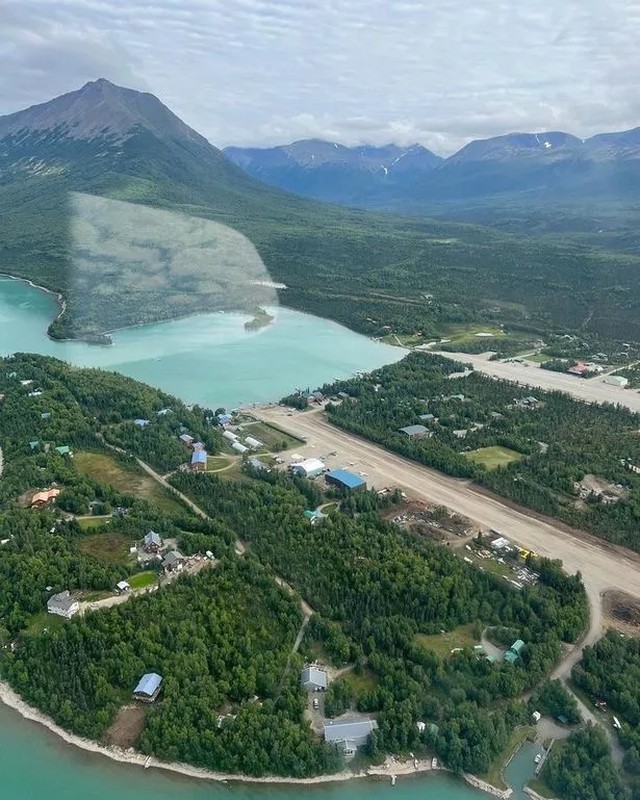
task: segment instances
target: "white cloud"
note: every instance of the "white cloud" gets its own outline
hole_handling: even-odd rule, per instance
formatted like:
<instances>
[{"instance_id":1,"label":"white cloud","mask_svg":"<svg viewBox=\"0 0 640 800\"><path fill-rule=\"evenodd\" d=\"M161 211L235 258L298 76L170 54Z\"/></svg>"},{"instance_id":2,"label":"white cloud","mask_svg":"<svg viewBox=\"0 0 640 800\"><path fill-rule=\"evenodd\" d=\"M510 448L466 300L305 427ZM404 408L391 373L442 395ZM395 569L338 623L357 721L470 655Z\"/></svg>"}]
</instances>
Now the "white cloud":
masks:
<instances>
[{"instance_id":1,"label":"white cloud","mask_svg":"<svg viewBox=\"0 0 640 800\"><path fill-rule=\"evenodd\" d=\"M635 35L640 25L640 6L636 0L566 0L562 3L453 0L151 0L141 4L117 0L4 0L0 54L4 67L0 80L0 112L9 112L82 85L87 80L100 77L153 92L216 145L277 143L314 135L351 143L420 142L446 154L472 138L519 130L564 129L582 136L640 124L640 98L635 87L640 61Z\"/></svg>"}]
</instances>

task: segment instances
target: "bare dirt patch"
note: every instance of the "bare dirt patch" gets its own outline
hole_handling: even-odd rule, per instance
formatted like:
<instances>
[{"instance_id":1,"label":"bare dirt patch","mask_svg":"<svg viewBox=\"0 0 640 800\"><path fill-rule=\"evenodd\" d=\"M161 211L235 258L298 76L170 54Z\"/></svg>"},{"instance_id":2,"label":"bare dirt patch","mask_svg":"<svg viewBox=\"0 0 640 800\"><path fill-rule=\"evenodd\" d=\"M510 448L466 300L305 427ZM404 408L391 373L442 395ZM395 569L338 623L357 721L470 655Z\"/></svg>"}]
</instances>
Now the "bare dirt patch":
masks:
<instances>
[{"instance_id":1,"label":"bare dirt patch","mask_svg":"<svg viewBox=\"0 0 640 800\"><path fill-rule=\"evenodd\" d=\"M144 727L145 718L147 708L139 704L133 704L122 707L119 711L113 723L107 731L105 735L106 742L110 745L114 745L124 749L135 747Z\"/></svg>"},{"instance_id":2,"label":"bare dirt patch","mask_svg":"<svg viewBox=\"0 0 640 800\"><path fill-rule=\"evenodd\" d=\"M640 636L640 600L619 591L609 591L604 594L603 601L603 606L606 625L614 629L629 635L636 636Z\"/></svg>"},{"instance_id":3,"label":"bare dirt patch","mask_svg":"<svg viewBox=\"0 0 640 800\"><path fill-rule=\"evenodd\" d=\"M467 536L472 532L472 526L469 520L442 507L429 505L420 501L411 501L394 508L383 515L387 520L392 521L420 536L440 542L451 542Z\"/></svg>"}]
</instances>

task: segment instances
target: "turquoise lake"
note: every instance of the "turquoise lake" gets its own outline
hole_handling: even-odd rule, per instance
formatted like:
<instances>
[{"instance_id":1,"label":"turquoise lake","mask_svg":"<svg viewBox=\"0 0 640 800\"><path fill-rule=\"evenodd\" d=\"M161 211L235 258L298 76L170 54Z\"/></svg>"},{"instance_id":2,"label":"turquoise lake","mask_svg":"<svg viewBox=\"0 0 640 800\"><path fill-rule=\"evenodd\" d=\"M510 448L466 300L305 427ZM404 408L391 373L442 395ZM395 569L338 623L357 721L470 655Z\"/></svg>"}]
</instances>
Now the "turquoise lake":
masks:
<instances>
[{"instance_id":1,"label":"turquoise lake","mask_svg":"<svg viewBox=\"0 0 640 800\"><path fill-rule=\"evenodd\" d=\"M55 298L20 281L0 277L0 355L7 355L17 350L54 356L78 365L114 370L161 388L178 396L186 402L225 407L278 400L298 387L316 387L331 379L348 377L358 370L370 370L399 359L405 354L401 349L370 340L330 321L282 308L276 309L274 323L256 332L245 332L244 323L250 318L236 314L210 314L126 329L113 333L114 345L105 347L76 342L61 342L50 340L45 331L59 309Z\"/></svg>"},{"instance_id":2,"label":"turquoise lake","mask_svg":"<svg viewBox=\"0 0 640 800\"><path fill-rule=\"evenodd\" d=\"M329 321L279 308L274 324L254 334L244 331L245 316L214 314L133 328L115 333L113 347L97 347L75 342L51 342L45 330L59 308L54 298L22 282L0 277L0 355L17 351L47 354L81 365L116 370L169 391L187 402L226 406L273 401L297 387L317 386L328 380L353 374L357 370L369 370L401 358L403 351L370 340ZM54 735L0 704L0 797L15 800L159 800L222 798L233 800L293 800L303 794L316 800L423 800L478 800L487 796L450 777L438 775L399 779L395 787L382 780L355 781L322 787L221 785L118 764L66 745ZM513 800L525 800L521 787L533 774L534 746L526 745L511 763L506 774L514 791Z\"/></svg>"}]
</instances>

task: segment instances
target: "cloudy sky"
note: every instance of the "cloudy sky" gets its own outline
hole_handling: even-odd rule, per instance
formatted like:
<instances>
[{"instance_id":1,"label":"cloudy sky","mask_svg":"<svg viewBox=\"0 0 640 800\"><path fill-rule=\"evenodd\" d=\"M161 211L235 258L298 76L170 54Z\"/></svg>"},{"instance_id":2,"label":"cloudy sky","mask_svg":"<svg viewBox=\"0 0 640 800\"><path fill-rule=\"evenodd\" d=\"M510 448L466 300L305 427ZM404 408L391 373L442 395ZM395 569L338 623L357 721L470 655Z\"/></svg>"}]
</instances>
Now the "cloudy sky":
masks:
<instances>
[{"instance_id":1,"label":"cloudy sky","mask_svg":"<svg viewBox=\"0 0 640 800\"><path fill-rule=\"evenodd\" d=\"M518 130L562 129L582 136L640 125L640 49L636 41L640 25L640 0L330 0L0 0L0 113L12 112L103 77L125 86L151 91L217 146L275 144L314 136L351 144L419 141L439 153L448 154L470 139Z\"/></svg>"}]
</instances>

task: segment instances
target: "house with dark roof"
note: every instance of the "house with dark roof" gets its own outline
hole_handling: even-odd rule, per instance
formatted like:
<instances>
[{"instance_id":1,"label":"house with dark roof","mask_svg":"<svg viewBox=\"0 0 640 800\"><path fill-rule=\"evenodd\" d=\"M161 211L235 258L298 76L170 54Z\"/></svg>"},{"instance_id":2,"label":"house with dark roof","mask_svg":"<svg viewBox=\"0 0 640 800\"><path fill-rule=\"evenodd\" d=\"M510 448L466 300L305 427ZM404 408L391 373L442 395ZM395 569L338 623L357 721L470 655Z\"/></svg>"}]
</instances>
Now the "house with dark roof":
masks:
<instances>
[{"instance_id":1,"label":"house with dark roof","mask_svg":"<svg viewBox=\"0 0 640 800\"><path fill-rule=\"evenodd\" d=\"M166 555L162 562L163 569L168 572L176 572L181 571L184 565L184 558L178 551L174 550L166 554Z\"/></svg>"},{"instance_id":2,"label":"house with dark roof","mask_svg":"<svg viewBox=\"0 0 640 800\"><path fill-rule=\"evenodd\" d=\"M133 691L133 695L135 699L145 702L153 702L157 697L161 689L163 677L156 673L146 673L140 680Z\"/></svg>"},{"instance_id":3,"label":"house with dark roof","mask_svg":"<svg viewBox=\"0 0 640 800\"><path fill-rule=\"evenodd\" d=\"M161 536L152 530L145 535L143 542L143 546L145 551L149 553L157 553L162 547L162 540Z\"/></svg>"}]
</instances>

